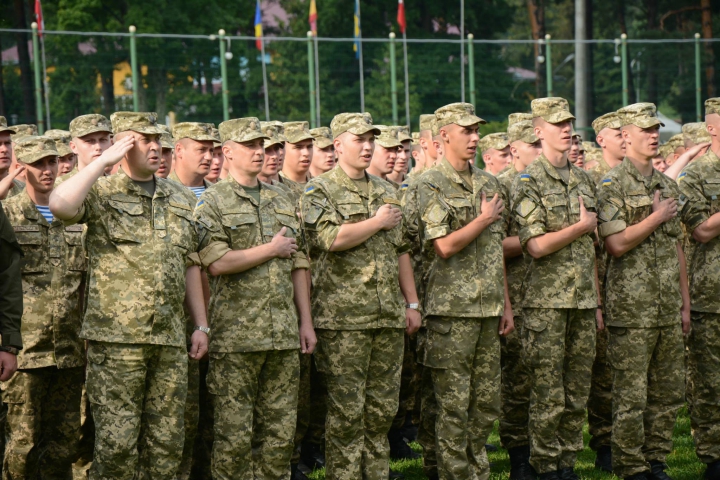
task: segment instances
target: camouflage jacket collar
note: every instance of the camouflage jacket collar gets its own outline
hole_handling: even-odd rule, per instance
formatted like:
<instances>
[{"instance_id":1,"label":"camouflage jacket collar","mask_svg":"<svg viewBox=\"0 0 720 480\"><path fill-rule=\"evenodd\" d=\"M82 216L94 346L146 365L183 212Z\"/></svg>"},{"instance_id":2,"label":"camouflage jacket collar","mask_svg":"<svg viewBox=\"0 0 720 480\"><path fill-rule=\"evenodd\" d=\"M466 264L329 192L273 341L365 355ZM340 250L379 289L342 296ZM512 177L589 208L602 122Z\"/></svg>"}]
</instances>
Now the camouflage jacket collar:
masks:
<instances>
[{"instance_id":1,"label":"camouflage jacket collar","mask_svg":"<svg viewBox=\"0 0 720 480\"><path fill-rule=\"evenodd\" d=\"M652 191L656 188L664 188L664 184L662 181L663 174L653 168L652 172L653 172L648 184L646 178L639 171L632 161L627 156L625 158L619 168L620 168L637 182L642 185L647 186L648 190Z\"/></svg>"},{"instance_id":2,"label":"camouflage jacket collar","mask_svg":"<svg viewBox=\"0 0 720 480\"><path fill-rule=\"evenodd\" d=\"M295 184L301 184L301 182L297 182L291 179L282 171L281 170L278 174L279 176L280 182L287 182ZM306 175L306 179L304 183L307 183L312 177L309 172Z\"/></svg>"},{"instance_id":3,"label":"camouflage jacket collar","mask_svg":"<svg viewBox=\"0 0 720 480\"><path fill-rule=\"evenodd\" d=\"M378 198L385 196L385 190L379 182L383 182L383 180L378 177L365 173L368 184L368 193L367 195L357 187L355 183L342 168L338 166L330 171L328 176L336 182L340 186L345 189L355 193L360 197L367 198L369 203Z\"/></svg>"},{"instance_id":4,"label":"camouflage jacket collar","mask_svg":"<svg viewBox=\"0 0 720 480\"><path fill-rule=\"evenodd\" d=\"M175 169L174 168L168 177L168 178L182 185L184 185L179 178L177 174ZM203 179L203 185L205 188L209 188L213 184L207 180Z\"/></svg>"},{"instance_id":5,"label":"camouflage jacket collar","mask_svg":"<svg viewBox=\"0 0 720 480\"><path fill-rule=\"evenodd\" d=\"M603 176L604 175L610 171L611 169L609 165L604 158L605 157L601 155L598 160L598 170L602 172Z\"/></svg>"},{"instance_id":6,"label":"camouflage jacket collar","mask_svg":"<svg viewBox=\"0 0 720 480\"><path fill-rule=\"evenodd\" d=\"M569 170L569 179L567 183L568 188L572 189L581 183L583 183L583 171L574 165L567 159ZM541 154L536 161L541 164L548 175L556 180L565 184L566 182L558 172L555 166L551 164L544 154Z\"/></svg>"},{"instance_id":7,"label":"camouflage jacket collar","mask_svg":"<svg viewBox=\"0 0 720 480\"><path fill-rule=\"evenodd\" d=\"M136 184L136 182L127 175L121 168L117 173L106 178L112 179L115 183L117 185L124 189L128 194L152 198L170 196L173 192L169 186L167 186L167 180L154 176L155 184L156 185L154 197L153 197L144 189Z\"/></svg>"},{"instance_id":8,"label":"camouflage jacket collar","mask_svg":"<svg viewBox=\"0 0 720 480\"><path fill-rule=\"evenodd\" d=\"M258 205L254 198L244 190L243 186L230 174L226 177L225 181L229 184L235 194L250 202L255 206L263 207L269 203L278 195L275 191L267 187L267 185L258 180L258 185L260 188L260 205Z\"/></svg>"},{"instance_id":9,"label":"camouflage jacket collar","mask_svg":"<svg viewBox=\"0 0 720 480\"><path fill-rule=\"evenodd\" d=\"M23 214L25 218L33 222L48 226L54 225L62 223L59 219L53 219L53 223L48 223L46 219L41 215L36 206L28 194L27 190L23 190L18 196L18 202Z\"/></svg>"}]
</instances>

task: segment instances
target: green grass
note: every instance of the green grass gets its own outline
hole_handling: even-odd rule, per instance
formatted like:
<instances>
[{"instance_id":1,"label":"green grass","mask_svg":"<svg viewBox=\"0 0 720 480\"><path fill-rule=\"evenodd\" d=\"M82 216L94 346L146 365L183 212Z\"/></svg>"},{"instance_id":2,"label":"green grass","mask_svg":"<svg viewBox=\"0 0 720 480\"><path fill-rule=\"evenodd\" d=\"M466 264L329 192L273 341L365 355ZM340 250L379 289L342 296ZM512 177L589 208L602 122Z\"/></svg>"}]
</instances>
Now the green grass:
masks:
<instances>
[{"instance_id":1,"label":"green grass","mask_svg":"<svg viewBox=\"0 0 720 480\"><path fill-rule=\"evenodd\" d=\"M684 407L677 418L674 434L674 449L667 461L669 468L667 472L674 480L698 480L702 478L705 467L696 456L690 430L690 421L687 411ZM586 425L584 431L585 447L584 451L580 453L575 470L580 478L591 480L604 480L619 479L616 476L598 471L594 467L595 454L588 446L589 436ZM490 460L494 464L490 478L492 480L508 480L510 467L507 451L501 449L497 453L489 454ZM419 480L426 479L422 472L422 460L400 461L391 463L392 468L404 474L407 480ZM496 426L488 442L496 445L500 444L496 422ZM313 480L321 480L325 478L323 469L312 473L309 477ZM418 444L412 443L413 449L421 453L421 449Z\"/></svg>"}]
</instances>

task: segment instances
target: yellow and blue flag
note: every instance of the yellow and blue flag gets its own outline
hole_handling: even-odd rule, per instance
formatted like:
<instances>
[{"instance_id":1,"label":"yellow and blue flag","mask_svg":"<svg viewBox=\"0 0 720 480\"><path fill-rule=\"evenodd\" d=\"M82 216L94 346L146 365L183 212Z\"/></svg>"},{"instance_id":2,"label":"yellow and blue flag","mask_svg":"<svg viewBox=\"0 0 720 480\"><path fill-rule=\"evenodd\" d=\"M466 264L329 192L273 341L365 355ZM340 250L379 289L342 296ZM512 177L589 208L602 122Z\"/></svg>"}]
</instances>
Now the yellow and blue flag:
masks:
<instances>
[{"instance_id":1,"label":"yellow and blue flag","mask_svg":"<svg viewBox=\"0 0 720 480\"><path fill-rule=\"evenodd\" d=\"M359 58L360 52L361 31L360 16L360 9L359 0L355 0L354 23L354 40L353 49L356 55L356 58Z\"/></svg>"}]
</instances>

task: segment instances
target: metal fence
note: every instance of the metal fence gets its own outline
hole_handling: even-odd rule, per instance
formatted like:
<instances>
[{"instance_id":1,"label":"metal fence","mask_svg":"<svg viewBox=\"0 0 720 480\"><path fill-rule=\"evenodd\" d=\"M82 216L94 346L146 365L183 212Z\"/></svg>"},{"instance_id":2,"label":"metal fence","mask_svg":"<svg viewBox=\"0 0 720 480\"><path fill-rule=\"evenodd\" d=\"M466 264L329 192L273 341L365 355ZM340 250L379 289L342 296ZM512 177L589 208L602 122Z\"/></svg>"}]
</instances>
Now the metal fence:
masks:
<instances>
[{"instance_id":1,"label":"metal fence","mask_svg":"<svg viewBox=\"0 0 720 480\"><path fill-rule=\"evenodd\" d=\"M257 50L255 37L227 35L223 30L211 35L181 35L136 32L133 26L128 33L45 31L40 39L35 30L0 29L0 45L16 45L3 51L2 79L6 113L12 123L39 123L41 128L65 128L73 117L87 112L110 113L120 109L153 110L171 122L187 120L217 122L233 117L256 116L262 119L307 120L314 126L328 123L340 111L370 110L377 123L407 124L416 129L418 115L462 98L474 104L479 114L490 122L503 122L511 111L528 111L531 99L540 96L562 96L574 103L574 57L578 42L547 37L539 41L525 40L451 39L432 39L362 38L362 58L353 51L354 38L263 37L261 51ZM720 39L682 38L652 39L629 39L623 35L616 39L586 40L589 57L587 113L588 119L635 101L654 101L667 117L690 122L701 117L701 101L708 89L701 71L719 57L708 53ZM22 72L17 34L30 34L29 50L33 72ZM34 92L27 92L30 73ZM28 102L34 105L29 116Z\"/></svg>"}]
</instances>

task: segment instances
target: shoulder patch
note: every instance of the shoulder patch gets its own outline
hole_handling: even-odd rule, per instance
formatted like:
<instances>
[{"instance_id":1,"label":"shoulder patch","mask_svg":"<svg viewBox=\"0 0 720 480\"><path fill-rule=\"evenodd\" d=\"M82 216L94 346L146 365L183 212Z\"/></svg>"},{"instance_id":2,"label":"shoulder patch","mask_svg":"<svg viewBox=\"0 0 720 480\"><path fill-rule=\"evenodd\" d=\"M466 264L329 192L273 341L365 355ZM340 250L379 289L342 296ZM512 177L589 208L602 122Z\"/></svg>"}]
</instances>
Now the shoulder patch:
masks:
<instances>
[{"instance_id":1,"label":"shoulder patch","mask_svg":"<svg viewBox=\"0 0 720 480\"><path fill-rule=\"evenodd\" d=\"M401 183L400 190L402 191L406 190L408 188L409 184L407 183L403 183L402 185Z\"/></svg>"},{"instance_id":2,"label":"shoulder patch","mask_svg":"<svg viewBox=\"0 0 720 480\"><path fill-rule=\"evenodd\" d=\"M601 181L602 186L610 186L612 183L612 179L610 178L606 178Z\"/></svg>"},{"instance_id":3,"label":"shoulder patch","mask_svg":"<svg viewBox=\"0 0 720 480\"><path fill-rule=\"evenodd\" d=\"M517 213L524 218L526 217L535 210L536 206L535 202L530 199L526 197L520 203L516 208Z\"/></svg>"},{"instance_id":4,"label":"shoulder patch","mask_svg":"<svg viewBox=\"0 0 720 480\"><path fill-rule=\"evenodd\" d=\"M198 201L195 207L197 209L201 209L205 204L204 200L199 200L201 201Z\"/></svg>"},{"instance_id":5,"label":"shoulder patch","mask_svg":"<svg viewBox=\"0 0 720 480\"><path fill-rule=\"evenodd\" d=\"M307 186L304 193L307 195L309 195L316 191L316 187L314 186Z\"/></svg>"},{"instance_id":6,"label":"shoulder patch","mask_svg":"<svg viewBox=\"0 0 720 480\"><path fill-rule=\"evenodd\" d=\"M677 181L679 182L679 181L683 180L683 179L687 174L687 173L683 171L678 177Z\"/></svg>"},{"instance_id":7,"label":"shoulder patch","mask_svg":"<svg viewBox=\"0 0 720 480\"><path fill-rule=\"evenodd\" d=\"M520 180L525 182L529 182L531 178L532 177L528 174L520 174Z\"/></svg>"}]
</instances>

